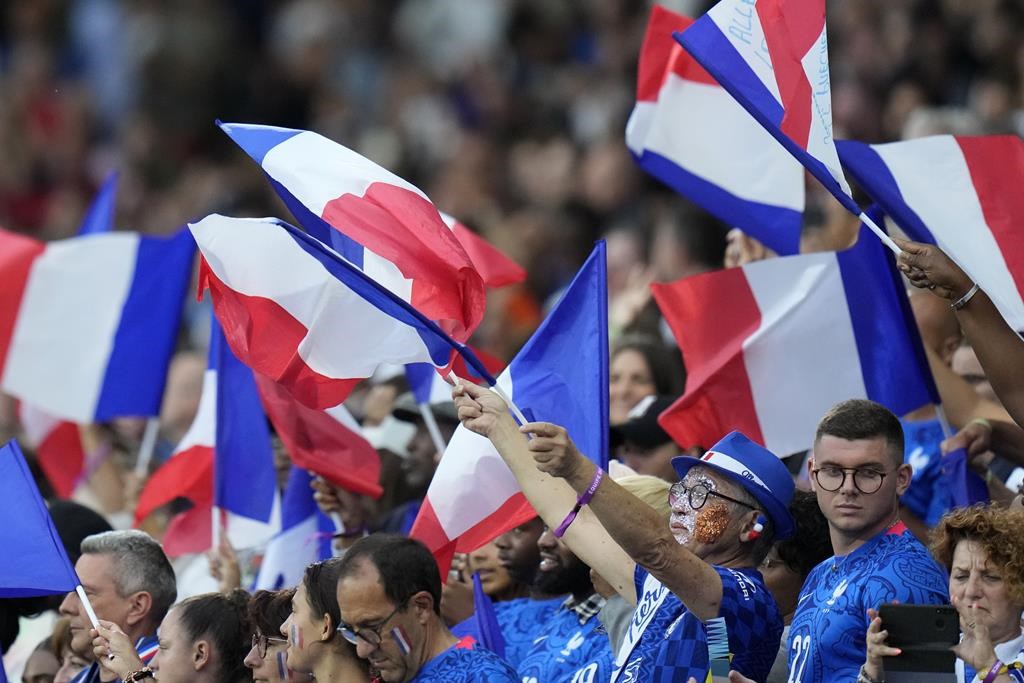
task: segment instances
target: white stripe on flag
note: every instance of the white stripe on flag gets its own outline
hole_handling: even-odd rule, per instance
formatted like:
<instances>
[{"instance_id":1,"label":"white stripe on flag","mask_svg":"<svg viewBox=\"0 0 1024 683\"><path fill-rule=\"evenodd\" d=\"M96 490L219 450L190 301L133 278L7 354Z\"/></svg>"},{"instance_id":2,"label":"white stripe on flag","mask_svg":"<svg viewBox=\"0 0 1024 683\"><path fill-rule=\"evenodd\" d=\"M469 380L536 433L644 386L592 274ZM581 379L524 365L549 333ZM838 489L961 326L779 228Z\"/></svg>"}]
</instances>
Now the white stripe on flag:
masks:
<instances>
[{"instance_id":1,"label":"white stripe on flag","mask_svg":"<svg viewBox=\"0 0 1024 683\"><path fill-rule=\"evenodd\" d=\"M139 237L130 233L110 233L50 243L32 266L17 318L3 378L3 387L27 402L82 423L92 422L122 314L134 275Z\"/></svg>"},{"instance_id":2,"label":"white stripe on flag","mask_svg":"<svg viewBox=\"0 0 1024 683\"><path fill-rule=\"evenodd\" d=\"M748 0L722 0L710 9L707 14L777 101L781 104L781 96L775 76L762 25L753 4Z\"/></svg>"},{"instance_id":3,"label":"white stripe on flag","mask_svg":"<svg viewBox=\"0 0 1024 683\"><path fill-rule=\"evenodd\" d=\"M801 435L812 434L820 416L836 402L850 398L867 396L837 258L830 253L792 257L815 265L803 269L800 279L793 281L794 269L787 259L772 259L745 266L744 271L762 315L760 328L744 342L744 359L765 444L771 450L782 455L809 448Z\"/></svg>"}]
</instances>

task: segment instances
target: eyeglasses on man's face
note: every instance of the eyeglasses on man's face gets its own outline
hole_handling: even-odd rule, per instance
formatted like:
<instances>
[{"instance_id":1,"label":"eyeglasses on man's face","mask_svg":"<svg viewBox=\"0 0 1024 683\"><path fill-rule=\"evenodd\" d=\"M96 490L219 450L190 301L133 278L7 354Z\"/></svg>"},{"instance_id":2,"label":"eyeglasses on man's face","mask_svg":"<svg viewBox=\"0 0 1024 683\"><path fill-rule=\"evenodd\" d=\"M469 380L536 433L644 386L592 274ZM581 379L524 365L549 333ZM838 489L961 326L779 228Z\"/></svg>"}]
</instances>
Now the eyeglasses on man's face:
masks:
<instances>
[{"instance_id":1,"label":"eyeglasses on man's face","mask_svg":"<svg viewBox=\"0 0 1024 683\"><path fill-rule=\"evenodd\" d=\"M848 474L852 475L854 487L862 494L871 494L876 492L881 488L884 478L894 470L886 472L875 467L845 468L828 465L819 468L815 468L811 471L819 487L825 491L830 492L838 491L844 486Z\"/></svg>"},{"instance_id":2,"label":"eyeglasses on man's face","mask_svg":"<svg viewBox=\"0 0 1024 683\"><path fill-rule=\"evenodd\" d=\"M356 628L342 622L336 629L346 641L353 645L357 645L359 639L368 645L375 648L381 645L382 641L382 637L381 632L385 626L397 613L403 609L404 604L396 607L390 614L385 617L375 626L371 626Z\"/></svg>"},{"instance_id":3,"label":"eyeglasses on man's face","mask_svg":"<svg viewBox=\"0 0 1024 683\"><path fill-rule=\"evenodd\" d=\"M256 648L258 656L262 659L265 658L270 644L287 644L287 639L269 636L259 633L254 633L252 637L252 647Z\"/></svg>"},{"instance_id":4,"label":"eyeglasses on man's face","mask_svg":"<svg viewBox=\"0 0 1024 683\"><path fill-rule=\"evenodd\" d=\"M750 509L757 509L752 505L713 490L706 483L697 483L688 487L682 480L672 485L669 491L669 502L671 507L679 508L686 499L693 510L700 510L707 501L708 497L712 496L732 502Z\"/></svg>"}]
</instances>

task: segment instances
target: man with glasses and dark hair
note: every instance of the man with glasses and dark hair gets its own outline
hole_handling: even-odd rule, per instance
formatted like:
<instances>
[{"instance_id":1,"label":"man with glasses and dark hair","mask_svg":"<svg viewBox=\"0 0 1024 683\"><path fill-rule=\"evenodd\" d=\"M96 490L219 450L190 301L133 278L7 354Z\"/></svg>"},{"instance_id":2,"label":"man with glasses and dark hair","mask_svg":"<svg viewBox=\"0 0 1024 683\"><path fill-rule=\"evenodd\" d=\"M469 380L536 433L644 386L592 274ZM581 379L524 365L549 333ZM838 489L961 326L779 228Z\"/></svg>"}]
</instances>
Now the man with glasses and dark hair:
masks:
<instances>
[{"instance_id":1,"label":"man with glasses and dark hair","mask_svg":"<svg viewBox=\"0 0 1024 683\"><path fill-rule=\"evenodd\" d=\"M389 534L373 534L355 542L338 563L337 599L342 614L338 632L355 647L358 656L368 661L375 675L387 683L443 681L447 683L487 682L518 682L515 670L496 655L478 645L471 637L458 638L449 631L440 614L441 580L436 560L422 543L406 537Z\"/></svg>"},{"instance_id":2,"label":"man with glasses and dark hair","mask_svg":"<svg viewBox=\"0 0 1024 683\"><path fill-rule=\"evenodd\" d=\"M809 467L810 479L820 507L828 521L834 556L815 567L804 582L789 633L789 683L871 681L858 672L866 653L865 634L869 625L867 610L889 602L937 604L948 603L946 574L899 519L899 497L909 486L912 474L910 466L904 463L903 431L897 417L880 404L865 400L848 400L834 406L819 422Z\"/></svg>"},{"instance_id":3,"label":"man with glasses and dark hair","mask_svg":"<svg viewBox=\"0 0 1024 683\"><path fill-rule=\"evenodd\" d=\"M731 654L734 669L763 682L778 652L783 625L777 607L756 568L776 538L791 535L794 523L787 509L794 490L793 478L777 456L736 431L725 437L700 458L675 457L671 464L681 480L669 491L672 510L669 526L656 510L615 483L577 450L563 428L545 422L516 426L502 400L490 390L461 383L454 391L460 419L466 427L491 439L541 518L561 535L570 550L605 579L627 602L637 605L615 663L612 681L667 682L707 679L714 656Z\"/></svg>"}]
</instances>

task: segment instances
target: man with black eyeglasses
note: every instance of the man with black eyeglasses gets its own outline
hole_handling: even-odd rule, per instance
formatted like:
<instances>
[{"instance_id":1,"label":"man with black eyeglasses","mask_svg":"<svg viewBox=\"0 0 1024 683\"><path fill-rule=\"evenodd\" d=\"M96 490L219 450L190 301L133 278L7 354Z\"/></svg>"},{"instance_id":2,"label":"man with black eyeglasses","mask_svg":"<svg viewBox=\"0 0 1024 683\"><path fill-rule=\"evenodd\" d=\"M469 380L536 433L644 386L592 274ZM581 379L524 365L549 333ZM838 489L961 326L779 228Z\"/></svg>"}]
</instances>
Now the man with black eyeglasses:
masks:
<instances>
[{"instance_id":1,"label":"man with black eyeglasses","mask_svg":"<svg viewBox=\"0 0 1024 683\"><path fill-rule=\"evenodd\" d=\"M358 656L368 661L377 679L389 683L427 682L460 683L479 682L518 683L515 670L495 654L483 648L470 637L458 638L449 631L440 614L441 581L437 563L425 546L417 540L390 534L374 534L356 541L339 561L337 595L341 616L338 632L355 647Z\"/></svg>"},{"instance_id":2,"label":"man with black eyeglasses","mask_svg":"<svg viewBox=\"0 0 1024 683\"><path fill-rule=\"evenodd\" d=\"M872 682L859 671L866 654L865 634L869 625L867 610L889 602L936 604L948 603L946 575L919 541L908 531L899 518L899 498L911 483L911 467L904 463L903 433L898 418L884 407L868 400L848 400L834 406L819 422L808 470L818 503L829 524L834 556L815 567L804 582L789 633L789 683Z\"/></svg>"}]
</instances>

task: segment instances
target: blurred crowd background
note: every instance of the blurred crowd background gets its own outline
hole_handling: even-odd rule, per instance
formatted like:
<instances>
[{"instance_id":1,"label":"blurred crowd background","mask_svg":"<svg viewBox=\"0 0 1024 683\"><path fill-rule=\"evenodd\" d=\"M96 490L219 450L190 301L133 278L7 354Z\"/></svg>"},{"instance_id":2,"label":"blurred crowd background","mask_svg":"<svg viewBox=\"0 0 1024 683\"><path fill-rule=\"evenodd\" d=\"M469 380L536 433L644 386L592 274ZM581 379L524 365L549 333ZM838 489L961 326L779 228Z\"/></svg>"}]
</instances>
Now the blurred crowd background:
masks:
<instances>
[{"instance_id":1,"label":"blurred crowd background","mask_svg":"<svg viewBox=\"0 0 1024 683\"><path fill-rule=\"evenodd\" d=\"M289 217L254 164L213 125L216 119L313 129L372 158L422 188L440 207L482 233L528 269L526 285L492 293L490 312L476 342L506 360L533 330L552 294L567 282L599 236L609 238L609 285L618 327L635 324L649 279L668 281L723 264L726 229L635 168L622 138L633 102L638 54L651 3L622 0L133 0L5 0L0 18L0 226L48 240L71 236L93 194L109 171L121 173L116 225L120 228L163 234L211 212ZM878 143L940 132L967 134L1024 132L1024 5L1017 0L830 0L828 14L836 136ZM831 200L811 185L806 231L828 224ZM696 17L713 3L699 0L673 0L668 7ZM184 343L203 346L207 316L193 315L196 329Z\"/></svg>"}]
</instances>

